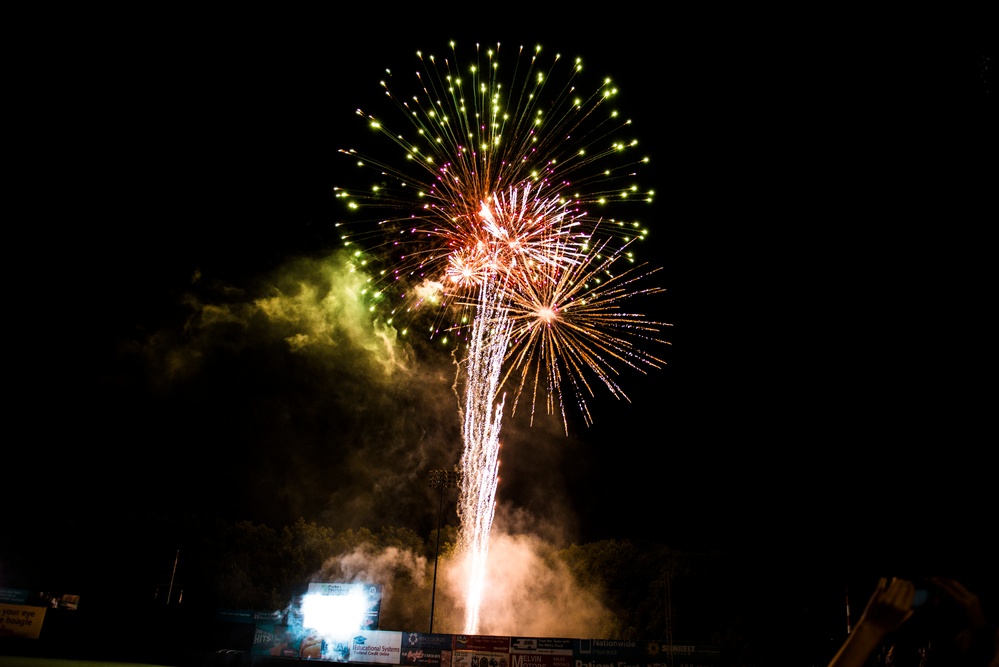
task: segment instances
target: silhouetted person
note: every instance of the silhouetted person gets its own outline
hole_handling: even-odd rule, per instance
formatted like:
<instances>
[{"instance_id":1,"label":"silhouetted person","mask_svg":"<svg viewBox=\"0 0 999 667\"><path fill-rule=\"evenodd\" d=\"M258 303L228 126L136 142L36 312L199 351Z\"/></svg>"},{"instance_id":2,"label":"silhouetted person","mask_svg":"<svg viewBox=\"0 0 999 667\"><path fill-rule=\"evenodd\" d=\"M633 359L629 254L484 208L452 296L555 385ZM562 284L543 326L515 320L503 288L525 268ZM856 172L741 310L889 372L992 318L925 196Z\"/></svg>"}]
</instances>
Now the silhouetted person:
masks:
<instances>
[{"instance_id":1,"label":"silhouetted person","mask_svg":"<svg viewBox=\"0 0 999 667\"><path fill-rule=\"evenodd\" d=\"M917 598L917 586L912 581L898 578L881 578L856 625L829 663L827 667L866 667L872 665L890 665L894 667L999 667L999 633L995 624L988 623L977 595L955 580L933 576L926 582L925 599Z\"/></svg>"}]
</instances>

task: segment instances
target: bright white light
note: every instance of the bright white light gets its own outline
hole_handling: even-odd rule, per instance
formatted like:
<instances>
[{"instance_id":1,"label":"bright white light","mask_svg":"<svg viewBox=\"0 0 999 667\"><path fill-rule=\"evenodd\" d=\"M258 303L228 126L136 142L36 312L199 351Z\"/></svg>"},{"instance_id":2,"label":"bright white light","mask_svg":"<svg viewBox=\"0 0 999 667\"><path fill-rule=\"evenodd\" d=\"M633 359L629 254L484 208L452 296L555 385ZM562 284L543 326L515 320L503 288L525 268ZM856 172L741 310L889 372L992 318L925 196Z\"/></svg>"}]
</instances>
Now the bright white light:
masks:
<instances>
[{"instance_id":1,"label":"bright white light","mask_svg":"<svg viewBox=\"0 0 999 667\"><path fill-rule=\"evenodd\" d=\"M312 629L327 637L346 635L357 631L363 627L370 606L370 602L362 586L342 595L307 594L302 599L303 626Z\"/></svg>"}]
</instances>

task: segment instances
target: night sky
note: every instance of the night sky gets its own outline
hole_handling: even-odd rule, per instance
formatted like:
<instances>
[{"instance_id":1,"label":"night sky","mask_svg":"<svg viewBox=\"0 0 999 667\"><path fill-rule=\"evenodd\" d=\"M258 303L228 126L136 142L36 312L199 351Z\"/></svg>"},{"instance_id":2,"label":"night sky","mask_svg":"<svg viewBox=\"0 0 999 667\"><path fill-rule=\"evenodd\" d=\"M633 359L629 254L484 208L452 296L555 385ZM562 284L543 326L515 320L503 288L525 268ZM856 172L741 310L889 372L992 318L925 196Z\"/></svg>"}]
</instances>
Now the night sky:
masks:
<instances>
[{"instance_id":1,"label":"night sky","mask_svg":"<svg viewBox=\"0 0 999 667\"><path fill-rule=\"evenodd\" d=\"M114 521L114 510L206 511L281 527L301 517L339 528L399 524L427 534L437 517L426 471L455 465L461 452L449 357L418 354L405 372L386 380L368 335L337 320L328 345L295 354L286 342L305 316L266 313L306 286L335 293L341 277L331 269L340 211L330 191L350 165L338 152L368 130L353 111L379 98L382 71L392 67L398 84L419 65L414 51L521 43L584 58L589 76L611 75L622 91L617 101L654 163L643 178L659 198L637 216L652 230L642 258L662 268L653 316L670 324L665 368L620 379L631 403L604 396L594 402L595 425L540 418L533 428L514 418L504 427L499 522L564 543L616 538L654 539L697 548L765 541L815 544L816 567L954 568L985 561L995 514L992 407L993 361L986 231L996 216L984 213L991 139L983 114L995 110L995 51L973 30L918 39L872 29L802 27L787 34L759 16L749 22L688 15L616 18L542 17L512 23L418 14L391 28L306 16L143 16L119 32L74 30L70 20L38 33L21 133L24 149L12 189L23 203L10 211L27 236L8 245L8 425L3 468L13 532L5 531L3 549L92 521Z\"/></svg>"}]
</instances>

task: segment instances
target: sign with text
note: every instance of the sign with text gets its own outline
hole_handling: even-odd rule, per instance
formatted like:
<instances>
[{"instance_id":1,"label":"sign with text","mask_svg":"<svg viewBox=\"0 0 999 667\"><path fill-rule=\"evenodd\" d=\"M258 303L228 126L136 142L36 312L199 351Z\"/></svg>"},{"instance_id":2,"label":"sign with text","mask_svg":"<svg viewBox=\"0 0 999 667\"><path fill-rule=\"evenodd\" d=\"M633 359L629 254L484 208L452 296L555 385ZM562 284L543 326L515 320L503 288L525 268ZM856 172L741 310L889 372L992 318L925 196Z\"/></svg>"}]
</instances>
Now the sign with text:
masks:
<instances>
[{"instance_id":1,"label":"sign with text","mask_svg":"<svg viewBox=\"0 0 999 667\"><path fill-rule=\"evenodd\" d=\"M719 646L712 644L697 644L689 642L643 641L595 640L574 640L576 645L572 667L667 667L671 665L682 665L686 667L711 667L717 664L720 654Z\"/></svg>"},{"instance_id":2,"label":"sign with text","mask_svg":"<svg viewBox=\"0 0 999 667\"><path fill-rule=\"evenodd\" d=\"M511 637L507 636L462 635L454 635L454 649L457 651L475 651L498 652L509 653L511 644Z\"/></svg>"},{"instance_id":3,"label":"sign with text","mask_svg":"<svg viewBox=\"0 0 999 667\"><path fill-rule=\"evenodd\" d=\"M393 631L363 631L354 635L351 640L349 662L380 663L399 665L402 639L402 633Z\"/></svg>"},{"instance_id":4,"label":"sign with text","mask_svg":"<svg viewBox=\"0 0 999 667\"><path fill-rule=\"evenodd\" d=\"M455 635L454 652L452 656L452 667L509 667L511 638L507 636Z\"/></svg>"},{"instance_id":5,"label":"sign with text","mask_svg":"<svg viewBox=\"0 0 999 667\"><path fill-rule=\"evenodd\" d=\"M0 637L13 636L37 639L39 634L48 608L39 606L19 605L0 603Z\"/></svg>"},{"instance_id":6,"label":"sign with text","mask_svg":"<svg viewBox=\"0 0 999 667\"><path fill-rule=\"evenodd\" d=\"M526 653L510 654L510 667L574 667L574 658L570 655L536 654Z\"/></svg>"},{"instance_id":7,"label":"sign with text","mask_svg":"<svg viewBox=\"0 0 999 667\"><path fill-rule=\"evenodd\" d=\"M573 654L573 642L569 639L553 638L513 637L510 643L510 667L574 667Z\"/></svg>"},{"instance_id":8,"label":"sign with text","mask_svg":"<svg viewBox=\"0 0 999 667\"><path fill-rule=\"evenodd\" d=\"M510 646L511 653L527 653L538 654L567 655L571 656L573 653L573 641L570 639L539 637L541 638L519 637L513 637Z\"/></svg>"},{"instance_id":9,"label":"sign with text","mask_svg":"<svg viewBox=\"0 0 999 667\"><path fill-rule=\"evenodd\" d=\"M385 631L358 629L354 620L346 624L330 623L321 615L309 620L306 610L289 609L283 612L266 612L219 608L215 619L233 627L253 624L254 633L247 647L255 655L318 660L341 663L361 663L423 667L716 667L721 661L720 645L674 640L625 640L476 635ZM317 595L321 601L331 602L346 597L356 597L361 613L380 600L381 588L364 584L312 584L303 602ZM17 609L31 609L44 614L44 608L7 605L12 608L10 626L17 624ZM24 595L8 592L8 598L22 599Z\"/></svg>"},{"instance_id":10,"label":"sign with text","mask_svg":"<svg viewBox=\"0 0 999 667\"><path fill-rule=\"evenodd\" d=\"M400 664L415 667L452 667L452 656L453 636L448 634L410 632L403 634L400 660Z\"/></svg>"},{"instance_id":11,"label":"sign with text","mask_svg":"<svg viewBox=\"0 0 999 667\"><path fill-rule=\"evenodd\" d=\"M19 604L26 604L28 600L29 590L4 588L0 587L0 603Z\"/></svg>"}]
</instances>

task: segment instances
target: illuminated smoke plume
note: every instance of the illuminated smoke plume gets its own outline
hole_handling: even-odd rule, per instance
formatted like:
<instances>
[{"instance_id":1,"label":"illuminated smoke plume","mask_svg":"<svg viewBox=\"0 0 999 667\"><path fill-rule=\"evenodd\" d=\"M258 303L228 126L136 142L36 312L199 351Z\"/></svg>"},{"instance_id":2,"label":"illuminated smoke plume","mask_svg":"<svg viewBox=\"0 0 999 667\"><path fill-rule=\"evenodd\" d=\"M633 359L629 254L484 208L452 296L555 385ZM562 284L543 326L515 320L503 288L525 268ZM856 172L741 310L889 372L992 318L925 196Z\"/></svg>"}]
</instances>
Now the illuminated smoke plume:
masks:
<instances>
[{"instance_id":1,"label":"illuminated smoke plume","mask_svg":"<svg viewBox=\"0 0 999 667\"><path fill-rule=\"evenodd\" d=\"M157 425L149 437L164 452L221 462L184 472L190 487L182 496L164 494L164 503L188 502L201 513L206 506L234 520L248 519L280 527L301 517L338 529L387 525L412 526L415 515L427 525L437 510L426 501L426 471L442 460L455 460L461 431L455 419L454 368L447 356L416 353L422 338L405 342L396 330L372 314L363 297L367 276L342 252L324 256L292 258L271 272L236 286L219 281L207 270L189 287L183 301L189 310L182 327L158 329L122 352L145 362L148 387L157 397L156 412L142 415L144 423Z\"/></svg>"},{"instance_id":2,"label":"illuminated smoke plume","mask_svg":"<svg viewBox=\"0 0 999 667\"><path fill-rule=\"evenodd\" d=\"M479 634L548 637L613 637L621 635L616 617L604 607L600 592L583 588L553 555L551 547L536 537L524 534L511 534L495 526L490 539L489 562L476 614ZM461 559L447 571L446 586L461 596L473 574L468 571L469 561Z\"/></svg>"}]
</instances>

